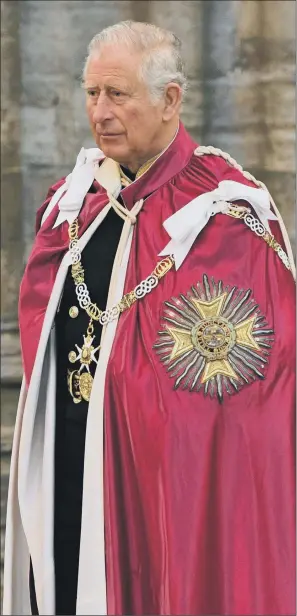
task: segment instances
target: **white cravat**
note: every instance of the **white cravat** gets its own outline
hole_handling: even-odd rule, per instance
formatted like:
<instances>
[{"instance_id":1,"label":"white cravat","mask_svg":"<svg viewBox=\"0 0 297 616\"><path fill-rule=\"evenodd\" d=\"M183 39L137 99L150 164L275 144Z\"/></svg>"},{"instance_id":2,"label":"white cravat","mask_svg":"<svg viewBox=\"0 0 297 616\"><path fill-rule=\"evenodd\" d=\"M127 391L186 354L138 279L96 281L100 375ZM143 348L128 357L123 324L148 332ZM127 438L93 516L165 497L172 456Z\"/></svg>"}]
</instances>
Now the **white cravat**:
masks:
<instances>
[{"instance_id":1,"label":"white cravat","mask_svg":"<svg viewBox=\"0 0 297 616\"><path fill-rule=\"evenodd\" d=\"M62 186L55 192L48 205L42 217L41 226L58 202L59 206L59 214L53 226L54 229L66 220L71 224L79 213L83 203L84 198L94 180L94 164L104 156L102 152L97 148L86 149L82 147L78 155L74 169L66 178Z\"/></svg>"}]
</instances>

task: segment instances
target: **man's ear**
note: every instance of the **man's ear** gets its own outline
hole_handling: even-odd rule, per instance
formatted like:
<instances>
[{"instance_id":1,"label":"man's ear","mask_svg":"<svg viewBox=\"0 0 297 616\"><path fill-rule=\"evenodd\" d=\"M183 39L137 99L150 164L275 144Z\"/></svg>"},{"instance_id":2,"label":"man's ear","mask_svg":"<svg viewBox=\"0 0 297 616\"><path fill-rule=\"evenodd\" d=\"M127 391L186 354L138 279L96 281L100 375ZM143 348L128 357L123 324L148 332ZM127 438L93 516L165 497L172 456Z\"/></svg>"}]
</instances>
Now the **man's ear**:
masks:
<instances>
[{"instance_id":1,"label":"man's ear","mask_svg":"<svg viewBox=\"0 0 297 616\"><path fill-rule=\"evenodd\" d=\"M166 86L164 94L165 104L163 114L163 120L167 121L171 120L174 115L178 112L181 106L182 98L182 90L180 86L173 82L171 82Z\"/></svg>"}]
</instances>

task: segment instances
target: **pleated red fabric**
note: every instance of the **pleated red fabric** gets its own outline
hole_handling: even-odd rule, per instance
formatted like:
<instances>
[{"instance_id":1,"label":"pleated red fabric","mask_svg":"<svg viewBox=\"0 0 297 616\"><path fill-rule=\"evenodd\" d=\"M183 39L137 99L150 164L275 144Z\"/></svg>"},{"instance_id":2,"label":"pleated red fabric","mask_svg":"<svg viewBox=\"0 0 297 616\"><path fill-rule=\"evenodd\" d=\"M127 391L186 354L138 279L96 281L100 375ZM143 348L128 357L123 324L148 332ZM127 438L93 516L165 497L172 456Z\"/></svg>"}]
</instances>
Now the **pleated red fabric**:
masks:
<instances>
[{"instance_id":1,"label":"pleated red fabric","mask_svg":"<svg viewBox=\"0 0 297 616\"><path fill-rule=\"evenodd\" d=\"M173 268L154 290L120 316L106 377L104 411L105 417L105 518L108 614L119 615L291 615L295 614L295 474L295 286L291 272L287 270L275 252L240 220L218 213L204 228L178 271ZM197 157L193 153L195 145L181 125L175 141L151 169L136 182L122 191L124 202L129 209L140 198L146 198L134 232L124 292L132 289L152 272L169 238L162 225L163 221L195 197L216 188L220 181L228 179L251 185L240 173L216 156ZM52 226L57 214L57 206L37 234L21 287L20 316L23 357L27 383L30 377L45 311L59 263L67 247L67 224L53 230ZM80 215L80 234L108 201L105 192L95 184L86 199ZM219 341L221 334L231 346L224 365L219 363L207 383L206 367L199 373L203 360L214 366L204 353ZM272 233L282 243L278 222L271 222ZM219 331L200 329L209 325L219 327Z\"/></svg>"}]
</instances>

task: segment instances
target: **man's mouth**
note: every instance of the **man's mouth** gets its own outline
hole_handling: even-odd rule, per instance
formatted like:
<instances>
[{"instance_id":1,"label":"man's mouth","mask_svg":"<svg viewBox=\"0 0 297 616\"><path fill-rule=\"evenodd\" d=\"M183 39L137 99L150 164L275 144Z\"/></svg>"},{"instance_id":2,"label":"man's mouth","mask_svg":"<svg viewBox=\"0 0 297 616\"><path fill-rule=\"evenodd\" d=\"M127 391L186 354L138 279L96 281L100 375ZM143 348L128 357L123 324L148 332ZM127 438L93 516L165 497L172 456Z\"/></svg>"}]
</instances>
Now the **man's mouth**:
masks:
<instances>
[{"instance_id":1,"label":"man's mouth","mask_svg":"<svg viewBox=\"0 0 297 616\"><path fill-rule=\"evenodd\" d=\"M120 134L116 133L105 133L103 134L99 134L100 138L115 138L120 136Z\"/></svg>"}]
</instances>

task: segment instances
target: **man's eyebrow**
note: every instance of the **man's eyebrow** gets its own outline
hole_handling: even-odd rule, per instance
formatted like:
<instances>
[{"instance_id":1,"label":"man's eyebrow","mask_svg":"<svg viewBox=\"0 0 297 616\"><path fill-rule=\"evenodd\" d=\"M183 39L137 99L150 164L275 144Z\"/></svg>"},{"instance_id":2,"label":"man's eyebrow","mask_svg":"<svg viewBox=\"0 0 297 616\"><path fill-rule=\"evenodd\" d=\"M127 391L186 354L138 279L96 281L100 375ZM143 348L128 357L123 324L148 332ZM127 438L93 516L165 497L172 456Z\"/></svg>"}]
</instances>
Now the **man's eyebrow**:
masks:
<instances>
[{"instance_id":1,"label":"man's eyebrow","mask_svg":"<svg viewBox=\"0 0 297 616\"><path fill-rule=\"evenodd\" d=\"M111 90L116 89L114 90L124 91L126 90L125 86L121 85L112 84L110 85L106 85L105 88L107 90Z\"/></svg>"},{"instance_id":2,"label":"man's eyebrow","mask_svg":"<svg viewBox=\"0 0 297 616\"><path fill-rule=\"evenodd\" d=\"M109 84L105 84L103 89L107 91L115 89L120 91L124 93L129 91L129 87L128 89L127 84L120 84L113 83ZM81 87L85 90L91 90L100 91L101 88L97 85L95 85L89 84L83 81L81 83Z\"/></svg>"},{"instance_id":3,"label":"man's eyebrow","mask_svg":"<svg viewBox=\"0 0 297 616\"><path fill-rule=\"evenodd\" d=\"M86 82L82 82L81 85L82 88L85 89L99 90L99 87L97 86L95 86L91 84L90 85L85 83Z\"/></svg>"}]
</instances>

